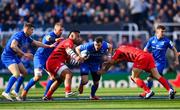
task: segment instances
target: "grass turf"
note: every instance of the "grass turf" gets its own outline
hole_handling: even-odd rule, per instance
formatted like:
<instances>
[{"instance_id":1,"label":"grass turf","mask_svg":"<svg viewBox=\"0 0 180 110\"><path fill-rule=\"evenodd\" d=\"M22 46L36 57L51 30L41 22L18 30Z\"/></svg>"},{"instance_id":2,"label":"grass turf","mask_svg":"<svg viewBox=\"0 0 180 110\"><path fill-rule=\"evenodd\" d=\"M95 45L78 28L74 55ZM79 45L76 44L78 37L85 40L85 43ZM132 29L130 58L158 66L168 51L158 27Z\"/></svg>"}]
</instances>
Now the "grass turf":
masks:
<instances>
[{"instance_id":1,"label":"grass turf","mask_svg":"<svg viewBox=\"0 0 180 110\"><path fill-rule=\"evenodd\" d=\"M88 100L90 89L85 89L84 94L78 97L82 97L86 99L81 100L74 98L76 99L70 100L72 99L66 100L64 97L63 89L59 88L55 93L54 96L56 100L47 102L41 101L41 98L43 94L44 90L42 89L31 89L29 92L28 97L28 101L24 102L11 102L5 101L0 95L0 109L8 109L6 110L15 109L38 110L39 109L47 110L66 109L117 109L180 109L180 92L179 94L180 89L176 89L177 91L177 98L173 100L169 100L168 97L168 93L162 88L158 88L154 89L154 90L156 94L152 99L148 99L148 100L138 98L137 95L143 91L141 89L133 88L128 88L108 89L99 89L97 93L97 95L102 97L106 99L96 101ZM0 90L0 93L2 93L2 90Z\"/></svg>"}]
</instances>

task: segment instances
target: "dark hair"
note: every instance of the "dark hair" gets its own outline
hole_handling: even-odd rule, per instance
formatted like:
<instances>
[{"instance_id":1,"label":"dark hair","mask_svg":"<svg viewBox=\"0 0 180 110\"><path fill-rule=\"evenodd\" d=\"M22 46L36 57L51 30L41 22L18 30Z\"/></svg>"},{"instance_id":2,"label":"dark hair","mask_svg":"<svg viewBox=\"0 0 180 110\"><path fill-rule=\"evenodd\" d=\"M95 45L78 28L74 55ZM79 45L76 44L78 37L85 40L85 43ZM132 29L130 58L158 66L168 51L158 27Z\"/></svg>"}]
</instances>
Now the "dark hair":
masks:
<instances>
[{"instance_id":1,"label":"dark hair","mask_svg":"<svg viewBox=\"0 0 180 110\"><path fill-rule=\"evenodd\" d=\"M63 24L63 23L58 22L54 24L56 25L54 26L59 26L64 27Z\"/></svg>"},{"instance_id":2,"label":"dark hair","mask_svg":"<svg viewBox=\"0 0 180 110\"><path fill-rule=\"evenodd\" d=\"M80 33L80 31L78 30L72 30L71 29L70 34L73 32L77 32Z\"/></svg>"},{"instance_id":3,"label":"dark hair","mask_svg":"<svg viewBox=\"0 0 180 110\"><path fill-rule=\"evenodd\" d=\"M68 38L72 32L76 32L80 33L80 31L78 30L71 30L69 34L68 33Z\"/></svg>"},{"instance_id":4,"label":"dark hair","mask_svg":"<svg viewBox=\"0 0 180 110\"><path fill-rule=\"evenodd\" d=\"M162 25L158 25L156 29L159 29L166 30L166 27Z\"/></svg>"},{"instance_id":5,"label":"dark hair","mask_svg":"<svg viewBox=\"0 0 180 110\"><path fill-rule=\"evenodd\" d=\"M102 43L103 41L103 37L99 36L101 37L96 37L95 40L97 43Z\"/></svg>"},{"instance_id":6,"label":"dark hair","mask_svg":"<svg viewBox=\"0 0 180 110\"><path fill-rule=\"evenodd\" d=\"M34 28L34 25L30 23L26 23L25 22L24 27L33 28Z\"/></svg>"}]
</instances>

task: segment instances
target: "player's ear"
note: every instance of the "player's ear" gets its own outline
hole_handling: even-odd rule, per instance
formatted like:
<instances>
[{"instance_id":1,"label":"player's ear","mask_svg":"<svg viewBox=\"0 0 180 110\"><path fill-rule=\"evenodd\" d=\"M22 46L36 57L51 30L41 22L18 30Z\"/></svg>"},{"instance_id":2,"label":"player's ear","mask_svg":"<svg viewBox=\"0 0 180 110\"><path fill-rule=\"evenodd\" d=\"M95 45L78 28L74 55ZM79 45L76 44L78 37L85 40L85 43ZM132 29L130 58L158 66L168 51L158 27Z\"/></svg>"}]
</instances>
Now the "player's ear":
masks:
<instances>
[{"instance_id":1,"label":"player's ear","mask_svg":"<svg viewBox=\"0 0 180 110\"><path fill-rule=\"evenodd\" d=\"M74 33L72 32L70 35L70 37L74 39L75 37Z\"/></svg>"}]
</instances>

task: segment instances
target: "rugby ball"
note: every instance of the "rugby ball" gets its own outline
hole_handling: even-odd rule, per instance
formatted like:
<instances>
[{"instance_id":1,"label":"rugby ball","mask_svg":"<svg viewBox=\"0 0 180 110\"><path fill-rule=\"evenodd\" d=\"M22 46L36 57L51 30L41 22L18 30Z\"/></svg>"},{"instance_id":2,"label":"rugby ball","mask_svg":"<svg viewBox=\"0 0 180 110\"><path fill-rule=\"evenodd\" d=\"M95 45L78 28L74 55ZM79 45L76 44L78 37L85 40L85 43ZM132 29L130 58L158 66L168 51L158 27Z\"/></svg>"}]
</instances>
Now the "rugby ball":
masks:
<instances>
[{"instance_id":1,"label":"rugby ball","mask_svg":"<svg viewBox=\"0 0 180 110\"><path fill-rule=\"evenodd\" d=\"M90 55L90 54L87 50L83 50L82 52L81 50L81 57L85 59L88 59Z\"/></svg>"}]
</instances>

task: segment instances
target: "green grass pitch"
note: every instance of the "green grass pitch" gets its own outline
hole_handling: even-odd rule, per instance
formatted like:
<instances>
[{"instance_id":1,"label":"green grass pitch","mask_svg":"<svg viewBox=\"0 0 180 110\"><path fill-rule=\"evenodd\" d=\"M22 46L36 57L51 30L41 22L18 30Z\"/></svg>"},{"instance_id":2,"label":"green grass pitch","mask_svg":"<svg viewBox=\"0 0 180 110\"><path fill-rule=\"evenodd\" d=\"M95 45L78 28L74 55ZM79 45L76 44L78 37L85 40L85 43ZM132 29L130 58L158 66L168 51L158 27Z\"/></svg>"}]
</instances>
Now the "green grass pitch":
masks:
<instances>
[{"instance_id":1,"label":"green grass pitch","mask_svg":"<svg viewBox=\"0 0 180 110\"><path fill-rule=\"evenodd\" d=\"M164 88L159 88L153 89L156 95L152 97L152 99L147 100L137 97L140 92L141 94L142 90L138 88L118 88L114 89L110 88L103 88L98 90L97 95L102 97L102 100L92 101L94 100L89 100L89 96L90 90L85 88L84 94L74 98L64 98L64 93L62 88L59 88L55 93L53 97L54 97L54 101L41 101L41 98L43 94L44 90L45 89L31 89L29 92L28 96L27 101L23 102L16 102L18 101L13 102L9 102L0 96L0 109L13 110L42 110L53 110L74 109L83 109L81 110L88 109L86 110L93 109L108 109L106 110L115 109L149 109L180 109L180 93L180 89L176 89L177 93L175 99L171 100L168 99L168 94ZM1 94L3 90L0 90Z\"/></svg>"}]
</instances>

